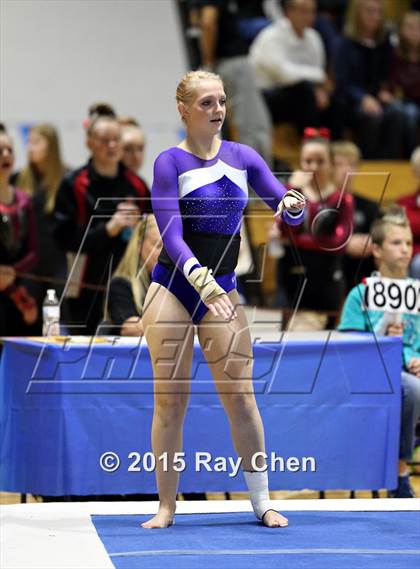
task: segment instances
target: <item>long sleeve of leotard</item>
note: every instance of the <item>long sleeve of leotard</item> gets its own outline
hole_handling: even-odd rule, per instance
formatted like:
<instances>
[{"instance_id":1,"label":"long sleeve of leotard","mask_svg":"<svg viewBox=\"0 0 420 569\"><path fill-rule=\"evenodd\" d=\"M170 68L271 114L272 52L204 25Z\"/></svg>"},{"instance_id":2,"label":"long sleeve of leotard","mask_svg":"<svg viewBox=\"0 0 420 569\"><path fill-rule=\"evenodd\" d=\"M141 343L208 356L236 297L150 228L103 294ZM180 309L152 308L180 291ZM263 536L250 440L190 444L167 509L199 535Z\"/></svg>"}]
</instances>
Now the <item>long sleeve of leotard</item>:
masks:
<instances>
[{"instance_id":1,"label":"long sleeve of leotard","mask_svg":"<svg viewBox=\"0 0 420 569\"><path fill-rule=\"evenodd\" d=\"M287 191L283 184L275 177L262 157L251 147L242 145L243 156L248 175L248 182L258 195L270 208L276 211L279 204ZM294 213L290 211L284 210L282 214L283 221L290 225L297 225L303 222L304 216L303 210Z\"/></svg>"},{"instance_id":2,"label":"long sleeve of leotard","mask_svg":"<svg viewBox=\"0 0 420 569\"><path fill-rule=\"evenodd\" d=\"M151 193L152 197L152 208L161 234L164 247L169 256L176 266L183 271L187 277L192 267L200 264L183 238L183 228L181 214L179 206L178 179L177 170L173 159L171 155L167 153L162 153L157 158L154 165L154 175Z\"/></svg>"}]
</instances>

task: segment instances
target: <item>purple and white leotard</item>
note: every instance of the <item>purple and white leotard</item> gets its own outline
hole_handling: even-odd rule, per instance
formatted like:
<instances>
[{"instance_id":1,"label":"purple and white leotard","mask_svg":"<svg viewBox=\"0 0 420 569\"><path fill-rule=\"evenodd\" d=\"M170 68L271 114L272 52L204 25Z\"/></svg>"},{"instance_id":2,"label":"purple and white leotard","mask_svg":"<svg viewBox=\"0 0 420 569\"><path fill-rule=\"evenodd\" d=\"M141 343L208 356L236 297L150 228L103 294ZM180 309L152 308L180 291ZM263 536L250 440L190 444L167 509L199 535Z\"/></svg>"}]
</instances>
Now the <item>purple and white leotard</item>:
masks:
<instances>
[{"instance_id":1,"label":"purple and white leotard","mask_svg":"<svg viewBox=\"0 0 420 569\"><path fill-rule=\"evenodd\" d=\"M217 155L210 160L205 160L177 147L172 147L159 155L154 164L154 178L151 192L153 209L163 241L163 249L152 275L152 280L168 288L185 306L196 323L203 317L207 309L185 277L195 268L205 266L211 268L218 283L228 292L237 286L234 272L239 251L241 222L243 213L248 201L248 184L275 212L286 191L285 187L277 180L259 154L250 147L234 142L222 141ZM285 222L295 226L303 221L304 211L293 213L285 210L282 215Z\"/></svg>"}]
</instances>

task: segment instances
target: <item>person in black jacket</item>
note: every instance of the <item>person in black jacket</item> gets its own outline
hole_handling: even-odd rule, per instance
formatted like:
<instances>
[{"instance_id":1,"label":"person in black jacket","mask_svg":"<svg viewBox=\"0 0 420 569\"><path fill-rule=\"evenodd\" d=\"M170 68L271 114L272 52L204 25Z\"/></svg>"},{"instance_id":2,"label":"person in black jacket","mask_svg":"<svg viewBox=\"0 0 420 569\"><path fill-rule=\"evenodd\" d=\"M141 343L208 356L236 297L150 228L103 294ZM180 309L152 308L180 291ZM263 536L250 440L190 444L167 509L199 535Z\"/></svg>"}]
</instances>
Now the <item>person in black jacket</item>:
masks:
<instances>
[{"instance_id":1,"label":"person in black jacket","mask_svg":"<svg viewBox=\"0 0 420 569\"><path fill-rule=\"evenodd\" d=\"M364 159L393 159L401 157L405 125L404 115L399 107L395 104L393 96L388 89L392 49L385 28L383 0L356 0L350 4L345 27L345 37L338 51L336 66L337 93L346 115L348 124L355 128Z\"/></svg>"},{"instance_id":2,"label":"person in black jacket","mask_svg":"<svg viewBox=\"0 0 420 569\"><path fill-rule=\"evenodd\" d=\"M106 104L92 106L90 113L90 119L87 129L87 145L92 155L87 164L65 176L58 191L54 212L55 222L54 236L61 247L70 254L68 281L65 290L65 296L70 297L69 308L71 322L67 323L73 333L94 333L102 316L105 284L124 254L132 229L137 222L139 215L149 209L149 190L139 177L120 163L122 153L121 136L121 127L112 108Z\"/></svg>"}]
</instances>

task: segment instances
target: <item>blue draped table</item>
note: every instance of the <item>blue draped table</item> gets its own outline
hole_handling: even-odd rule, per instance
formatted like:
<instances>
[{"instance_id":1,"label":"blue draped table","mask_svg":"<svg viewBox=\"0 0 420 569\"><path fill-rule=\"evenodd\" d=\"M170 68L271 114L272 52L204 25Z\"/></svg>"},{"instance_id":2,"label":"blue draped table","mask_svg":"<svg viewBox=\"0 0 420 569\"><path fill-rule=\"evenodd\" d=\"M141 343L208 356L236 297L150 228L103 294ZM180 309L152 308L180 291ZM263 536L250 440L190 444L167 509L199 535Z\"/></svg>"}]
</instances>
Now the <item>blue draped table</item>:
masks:
<instances>
[{"instance_id":1,"label":"blue draped table","mask_svg":"<svg viewBox=\"0 0 420 569\"><path fill-rule=\"evenodd\" d=\"M156 491L155 476L150 459L151 444L150 439L153 404L151 363L145 342L97 339L87 344L76 338L46 343L44 339L5 338L0 365L0 491L47 495L75 495L152 493ZM401 341L397 338L375 338L368 334L334 334L330 337L301 337L291 334L282 342L254 342L254 386L265 429L267 453L278 458L276 463L269 462L270 489L375 489L396 487L401 405ZM216 394L210 374L199 346L195 344L190 402L184 429L185 470L181 473L180 492L240 491L245 489L242 473L233 477L231 467L215 472L216 457L236 458L230 437L228 421ZM119 455L120 467L107 473L100 465L101 456L110 451ZM207 453L212 457L208 467L196 464L198 453ZM104 462L112 468L112 457Z\"/></svg>"}]
</instances>

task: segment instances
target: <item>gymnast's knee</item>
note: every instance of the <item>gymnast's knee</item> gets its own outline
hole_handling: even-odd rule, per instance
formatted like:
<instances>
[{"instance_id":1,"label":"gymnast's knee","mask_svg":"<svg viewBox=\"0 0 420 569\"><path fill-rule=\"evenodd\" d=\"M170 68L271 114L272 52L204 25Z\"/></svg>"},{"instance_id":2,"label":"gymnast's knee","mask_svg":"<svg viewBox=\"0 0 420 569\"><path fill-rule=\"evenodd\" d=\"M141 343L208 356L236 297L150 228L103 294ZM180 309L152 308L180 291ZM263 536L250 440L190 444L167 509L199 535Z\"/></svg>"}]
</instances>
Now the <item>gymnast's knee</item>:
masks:
<instances>
[{"instance_id":1,"label":"gymnast's knee","mask_svg":"<svg viewBox=\"0 0 420 569\"><path fill-rule=\"evenodd\" d=\"M160 424L164 426L170 426L177 422L182 421L184 417L188 403L189 395L185 393L181 393L177 394L164 395L160 394L155 397L154 415L155 419L159 420Z\"/></svg>"},{"instance_id":2,"label":"gymnast's knee","mask_svg":"<svg viewBox=\"0 0 420 569\"><path fill-rule=\"evenodd\" d=\"M256 402L255 397L253 393L244 393L230 393L224 394L223 398L225 407L227 411L231 413L239 416L243 418L247 416L251 417L257 410Z\"/></svg>"}]
</instances>

